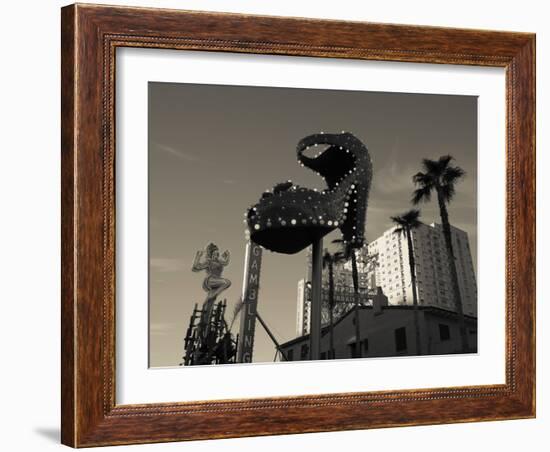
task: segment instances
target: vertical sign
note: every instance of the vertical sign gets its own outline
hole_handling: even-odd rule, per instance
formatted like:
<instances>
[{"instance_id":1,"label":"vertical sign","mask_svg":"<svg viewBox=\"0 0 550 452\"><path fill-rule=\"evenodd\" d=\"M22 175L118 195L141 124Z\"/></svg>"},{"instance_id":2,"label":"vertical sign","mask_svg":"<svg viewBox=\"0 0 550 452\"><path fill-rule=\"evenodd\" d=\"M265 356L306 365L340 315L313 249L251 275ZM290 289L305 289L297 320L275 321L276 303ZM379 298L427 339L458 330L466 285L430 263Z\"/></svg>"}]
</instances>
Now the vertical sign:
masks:
<instances>
[{"instance_id":1,"label":"vertical sign","mask_svg":"<svg viewBox=\"0 0 550 452\"><path fill-rule=\"evenodd\" d=\"M246 250L242 297L243 301L243 306L240 319L240 329L237 356L237 362L242 363L252 362L256 317L256 313L258 297L260 272L262 255L262 248L258 245L252 242L248 242Z\"/></svg>"}]
</instances>

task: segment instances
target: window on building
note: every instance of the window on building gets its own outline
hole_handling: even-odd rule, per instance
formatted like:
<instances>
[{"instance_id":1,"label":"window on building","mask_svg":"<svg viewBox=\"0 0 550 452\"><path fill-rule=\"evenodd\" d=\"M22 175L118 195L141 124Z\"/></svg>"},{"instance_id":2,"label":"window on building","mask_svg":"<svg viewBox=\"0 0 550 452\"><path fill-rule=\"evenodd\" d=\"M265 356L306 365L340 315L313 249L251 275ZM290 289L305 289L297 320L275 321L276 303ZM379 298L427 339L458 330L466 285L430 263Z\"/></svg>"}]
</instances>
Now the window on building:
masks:
<instances>
[{"instance_id":1,"label":"window on building","mask_svg":"<svg viewBox=\"0 0 550 452\"><path fill-rule=\"evenodd\" d=\"M439 324L439 331L440 339L441 341L445 341L450 340L450 329L448 325L443 324Z\"/></svg>"},{"instance_id":2,"label":"window on building","mask_svg":"<svg viewBox=\"0 0 550 452\"><path fill-rule=\"evenodd\" d=\"M293 359L294 349L288 349L285 354L287 361L293 361Z\"/></svg>"},{"instance_id":3,"label":"window on building","mask_svg":"<svg viewBox=\"0 0 550 452\"><path fill-rule=\"evenodd\" d=\"M368 353L369 347L369 343L368 338L364 338L366 339L362 340L362 354L365 355Z\"/></svg>"},{"instance_id":4,"label":"window on building","mask_svg":"<svg viewBox=\"0 0 550 452\"><path fill-rule=\"evenodd\" d=\"M395 337L396 352L399 352L407 350L407 348L406 327L400 327L402 328L395 329L394 333Z\"/></svg>"},{"instance_id":5,"label":"window on building","mask_svg":"<svg viewBox=\"0 0 550 452\"><path fill-rule=\"evenodd\" d=\"M348 344L348 348L351 358L357 358L358 356L356 346L356 342L353 342Z\"/></svg>"},{"instance_id":6,"label":"window on building","mask_svg":"<svg viewBox=\"0 0 550 452\"><path fill-rule=\"evenodd\" d=\"M301 353L300 353L302 361L303 360L305 360L309 358L309 348L308 344L303 344L301 347Z\"/></svg>"}]
</instances>

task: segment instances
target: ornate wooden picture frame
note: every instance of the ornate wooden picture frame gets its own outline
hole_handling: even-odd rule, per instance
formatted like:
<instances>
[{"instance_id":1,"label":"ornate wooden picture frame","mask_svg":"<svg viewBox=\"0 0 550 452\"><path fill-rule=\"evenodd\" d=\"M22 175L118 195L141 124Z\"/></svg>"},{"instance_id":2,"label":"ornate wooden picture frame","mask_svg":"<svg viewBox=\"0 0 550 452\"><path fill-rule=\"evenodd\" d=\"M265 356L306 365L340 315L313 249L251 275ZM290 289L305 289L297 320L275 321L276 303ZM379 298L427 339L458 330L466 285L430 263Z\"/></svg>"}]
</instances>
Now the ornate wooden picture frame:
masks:
<instances>
[{"instance_id":1,"label":"ornate wooden picture frame","mask_svg":"<svg viewBox=\"0 0 550 452\"><path fill-rule=\"evenodd\" d=\"M62 9L62 427L62 443L76 447L204 439L477 421L526 418L535 417L535 38L534 34L229 14L75 4ZM208 401L129 405L115 404L115 103L115 49L123 47L263 54L500 67L506 70L506 384L492 385Z\"/></svg>"}]
</instances>

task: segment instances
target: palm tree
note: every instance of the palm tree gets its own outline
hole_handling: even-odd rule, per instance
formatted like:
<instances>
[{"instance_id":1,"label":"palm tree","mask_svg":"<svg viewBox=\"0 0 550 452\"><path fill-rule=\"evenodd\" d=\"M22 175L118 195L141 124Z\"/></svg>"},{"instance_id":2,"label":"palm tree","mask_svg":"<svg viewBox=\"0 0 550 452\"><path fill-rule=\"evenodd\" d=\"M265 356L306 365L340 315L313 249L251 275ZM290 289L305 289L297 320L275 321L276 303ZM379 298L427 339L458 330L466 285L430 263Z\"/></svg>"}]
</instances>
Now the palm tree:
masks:
<instances>
[{"instance_id":1,"label":"palm tree","mask_svg":"<svg viewBox=\"0 0 550 452\"><path fill-rule=\"evenodd\" d=\"M436 193L438 202L443 231L446 247L453 288L455 308L458 314L459 326L461 339L462 351L467 352L468 346L463 309L459 287L458 276L452 243L451 231L447 206L453 198L455 194L455 184L461 180L465 175L465 171L461 168L457 166L452 166L453 157L449 155L442 156L437 160L423 159L422 164L424 172L419 172L413 176L413 181L417 188L413 193L412 202L416 205L422 201L426 202L430 201L432 192Z\"/></svg>"},{"instance_id":2,"label":"palm tree","mask_svg":"<svg viewBox=\"0 0 550 452\"><path fill-rule=\"evenodd\" d=\"M339 244L342 249L341 253L345 256L346 260L351 259L352 269L352 277L354 292L355 318L355 336L356 340L355 345L355 357L362 357L360 334L360 317L359 313L360 299L359 294L358 273L356 255L356 250L352 247L350 243L345 243L342 239L333 240L333 243Z\"/></svg>"},{"instance_id":3,"label":"palm tree","mask_svg":"<svg viewBox=\"0 0 550 452\"><path fill-rule=\"evenodd\" d=\"M413 247L412 234L412 230L416 229L422 224L419 220L420 214L420 210L412 209L407 212L398 216L392 216L391 219L397 226L393 233L402 234L406 237L408 245L409 265L410 269L413 298L413 303L414 323L415 333L416 351L418 355L422 354L421 349L420 334L418 312L418 296L417 292L415 259Z\"/></svg>"},{"instance_id":4,"label":"palm tree","mask_svg":"<svg viewBox=\"0 0 550 452\"><path fill-rule=\"evenodd\" d=\"M329 296L328 304L329 314L329 348L328 359L332 359L335 358L334 353L334 316L333 318L335 304L334 297L334 266L340 263L345 258L341 252L330 253L326 248L323 257L323 268L328 268Z\"/></svg>"}]
</instances>

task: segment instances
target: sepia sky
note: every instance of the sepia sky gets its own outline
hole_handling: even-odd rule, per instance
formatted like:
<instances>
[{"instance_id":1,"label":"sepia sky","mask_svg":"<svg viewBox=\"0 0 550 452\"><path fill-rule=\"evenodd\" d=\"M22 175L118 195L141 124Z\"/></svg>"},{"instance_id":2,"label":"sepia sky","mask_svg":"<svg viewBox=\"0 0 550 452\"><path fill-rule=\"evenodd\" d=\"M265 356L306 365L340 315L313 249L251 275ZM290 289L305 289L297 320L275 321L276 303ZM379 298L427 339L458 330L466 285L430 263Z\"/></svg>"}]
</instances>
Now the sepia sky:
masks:
<instances>
[{"instance_id":1,"label":"sepia sky","mask_svg":"<svg viewBox=\"0 0 550 452\"><path fill-rule=\"evenodd\" d=\"M212 240L221 250L231 250L231 261L223 275L232 281L232 286L221 295L228 300L228 317L241 293L245 245L243 220L246 209L258 200L262 192L279 182L289 180L310 188L325 188L322 179L297 163L295 146L304 136L321 131L329 132L350 131L367 145L373 161L374 176L367 212L366 236L369 242L375 239L391 226L390 216L409 210L412 187L411 176L420 170L421 159L451 154L468 175L457 187L457 194L449 209L451 223L468 233L475 266L477 255L476 191L477 187L477 97L258 87L221 86L149 82L149 241L150 263L150 363L151 367L179 365L183 352L183 340L194 304L203 302L206 297L201 285L206 274L190 272L195 252ZM279 341L284 342L295 337L296 321L297 281L306 275L306 251L290 256L264 252L258 310ZM275 353L273 344L258 323L256 330L254 362L272 361ZM436 202L421 206L423 222L440 221ZM325 239L325 246L340 235L335 231Z\"/></svg>"}]
</instances>

